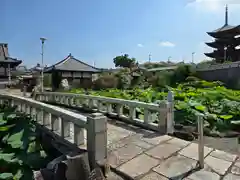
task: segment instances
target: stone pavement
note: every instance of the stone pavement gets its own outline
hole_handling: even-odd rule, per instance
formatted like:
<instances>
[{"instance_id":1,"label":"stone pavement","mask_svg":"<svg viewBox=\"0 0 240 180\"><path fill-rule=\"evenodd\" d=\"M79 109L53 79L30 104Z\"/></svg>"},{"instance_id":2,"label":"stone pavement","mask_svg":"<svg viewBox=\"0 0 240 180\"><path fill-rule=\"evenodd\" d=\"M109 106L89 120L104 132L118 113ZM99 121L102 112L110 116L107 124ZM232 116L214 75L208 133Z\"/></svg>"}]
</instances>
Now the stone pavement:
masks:
<instances>
[{"instance_id":1,"label":"stone pavement","mask_svg":"<svg viewBox=\"0 0 240 180\"><path fill-rule=\"evenodd\" d=\"M219 179L228 180L240 180L240 162L239 155L230 154L223 151L212 149L214 148L205 147L205 165L204 169L200 170L197 168L198 152L198 145L196 144L166 135L161 135L154 132L142 129L131 125L127 125L119 121L109 120L108 129L109 163L115 168L129 175L135 179L142 180L164 180L171 179L178 180L182 179L187 180L221 180Z\"/></svg>"}]
</instances>

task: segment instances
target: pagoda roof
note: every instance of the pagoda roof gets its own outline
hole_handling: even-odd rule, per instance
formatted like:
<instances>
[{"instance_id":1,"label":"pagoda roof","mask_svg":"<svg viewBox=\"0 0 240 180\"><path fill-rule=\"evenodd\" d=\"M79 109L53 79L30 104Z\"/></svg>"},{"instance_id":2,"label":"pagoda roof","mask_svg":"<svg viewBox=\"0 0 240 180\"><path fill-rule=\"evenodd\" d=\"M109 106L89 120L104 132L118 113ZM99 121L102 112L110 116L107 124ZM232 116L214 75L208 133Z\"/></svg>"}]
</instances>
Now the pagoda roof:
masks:
<instances>
[{"instance_id":1,"label":"pagoda roof","mask_svg":"<svg viewBox=\"0 0 240 180\"><path fill-rule=\"evenodd\" d=\"M207 32L209 35L216 38L224 36L232 36L232 34L240 34L240 25L234 26L228 24L228 7L226 4L225 15L225 24L221 27L211 32Z\"/></svg>"},{"instance_id":2,"label":"pagoda roof","mask_svg":"<svg viewBox=\"0 0 240 180\"><path fill-rule=\"evenodd\" d=\"M75 58L70 54L66 57L66 58L59 62L51 66L46 68L45 71L46 72L51 72L53 70L63 71L80 72L100 72L101 70L85 63Z\"/></svg>"},{"instance_id":3,"label":"pagoda roof","mask_svg":"<svg viewBox=\"0 0 240 180\"><path fill-rule=\"evenodd\" d=\"M22 63L22 61L15 58L9 57L8 46L8 44L6 43L0 43L0 63L9 63L13 64L18 65Z\"/></svg>"},{"instance_id":4,"label":"pagoda roof","mask_svg":"<svg viewBox=\"0 0 240 180\"><path fill-rule=\"evenodd\" d=\"M208 53L204 53L207 57L214 58L221 58L222 56L222 52L218 50L214 50L213 52ZM240 49L237 49L233 52L236 53L240 53Z\"/></svg>"},{"instance_id":5,"label":"pagoda roof","mask_svg":"<svg viewBox=\"0 0 240 180\"><path fill-rule=\"evenodd\" d=\"M222 27L217 29L212 32L214 33L215 31L215 33L227 31L231 30L237 27L238 26L225 25L223 26Z\"/></svg>"},{"instance_id":6,"label":"pagoda roof","mask_svg":"<svg viewBox=\"0 0 240 180\"><path fill-rule=\"evenodd\" d=\"M240 44L240 37L236 38L234 38L229 40L225 39L227 40L223 39L218 39L212 42L210 42L204 43L207 45L213 48L224 48L222 47L230 45L234 45L236 46Z\"/></svg>"},{"instance_id":7,"label":"pagoda roof","mask_svg":"<svg viewBox=\"0 0 240 180\"><path fill-rule=\"evenodd\" d=\"M215 38L219 38L219 37L227 35L234 36L236 35L234 34L240 34L240 25L236 26L224 25L224 26L218 29L213 31L214 32L207 32L209 35ZM233 34L235 35L232 35Z\"/></svg>"}]
</instances>

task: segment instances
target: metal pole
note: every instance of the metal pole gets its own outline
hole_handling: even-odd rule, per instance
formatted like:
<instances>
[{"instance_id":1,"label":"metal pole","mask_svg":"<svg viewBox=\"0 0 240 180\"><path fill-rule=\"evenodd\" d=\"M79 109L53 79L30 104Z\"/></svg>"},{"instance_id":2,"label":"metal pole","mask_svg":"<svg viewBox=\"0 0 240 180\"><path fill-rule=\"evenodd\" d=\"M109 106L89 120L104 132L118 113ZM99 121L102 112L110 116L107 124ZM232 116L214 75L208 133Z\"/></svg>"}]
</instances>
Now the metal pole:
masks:
<instances>
[{"instance_id":1,"label":"metal pole","mask_svg":"<svg viewBox=\"0 0 240 180\"><path fill-rule=\"evenodd\" d=\"M198 119L198 156L199 164L200 168L204 168L204 146L203 131L203 120L202 116L198 116L197 119L198 117L197 121Z\"/></svg>"},{"instance_id":2,"label":"metal pole","mask_svg":"<svg viewBox=\"0 0 240 180\"><path fill-rule=\"evenodd\" d=\"M225 45L224 50L224 62L226 62L227 56L226 58L227 54L226 56L227 51L227 47Z\"/></svg>"},{"instance_id":3,"label":"metal pole","mask_svg":"<svg viewBox=\"0 0 240 180\"><path fill-rule=\"evenodd\" d=\"M151 62L151 54L149 54L149 62Z\"/></svg>"},{"instance_id":4,"label":"metal pole","mask_svg":"<svg viewBox=\"0 0 240 180\"><path fill-rule=\"evenodd\" d=\"M42 58L42 62L41 77L41 90L43 93L44 89L44 84L43 86L44 80L44 43L46 39L47 38L42 38L44 37L40 38L40 39L42 43L42 54L41 52Z\"/></svg>"},{"instance_id":5,"label":"metal pole","mask_svg":"<svg viewBox=\"0 0 240 180\"><path fill-rule=\"evenodd\" d=\"M168 59L168 63L170 63L171 56L169 56Z\"/></svg>"},{"instance_id":6,"label":"metal pole","mask_svg":"<svg viewBox=\"0 0 240 180\"><path fill-rule=\"evenodd\" d=\"M192 63L194 63L194 56L195 52L192 52Z\"/></svg>"},{"instance_id":7,"label":"metal pole","mask_svg":"<svg viewBox=\"0 0 240 180\"><path fill-rule=\"evenodd\" d=\"M43 66L44 62L44 48L43 50L44 46L44 41L42 41L42 63L41 76L41 91L43 92L44 87L43 86L44 80L44 76L43 72L44 66L43 68L44 64Z\"/></svg>"},{"instance_id":8,"label":"metal pole","mask_svg":"<svg viewBox=\"0 0 240 180\"><path fill-rule=\"evenodd\" d=\"M8 83L10 87L11 81L11 73L10 64L8 64Z\"/></svg>"}]
</instances>

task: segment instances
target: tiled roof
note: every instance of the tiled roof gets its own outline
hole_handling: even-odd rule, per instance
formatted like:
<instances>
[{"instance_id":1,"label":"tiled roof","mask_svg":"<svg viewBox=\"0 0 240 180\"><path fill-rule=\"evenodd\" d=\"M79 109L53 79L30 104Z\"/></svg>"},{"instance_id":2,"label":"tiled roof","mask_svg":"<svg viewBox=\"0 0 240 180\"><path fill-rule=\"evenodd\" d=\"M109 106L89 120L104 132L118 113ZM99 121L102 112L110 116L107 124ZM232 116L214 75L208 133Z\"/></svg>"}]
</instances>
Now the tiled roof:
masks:
<instances>
[{"instance_id":1,"label":"tiled roof","mask_svg":"<svg viewBox=\"0 0 240 180\"><path fill-rule=\"evenodd\" d=\"M81 61L75 58L70 54L69 55L69 56L63 60L47 68L46 68L45 72L48 72L53 70L68 71L73 71L84 72L82 71L89 72L98 72L101 70L97 68L96 68Z\"/></svg>"},{"instance_id":2,"label":"tiled roof","mask_svg":"<svg viewBox=\"0 0 240 180\"><path fill-rule=\"evenodd\" d=\"M7 62L5 63L9 62L19 64L23 61L19 60L18 60L14 58L9 57L8 46L8 44L4 43L0 43L0 62Z\"/></svg>"}]
</instances>

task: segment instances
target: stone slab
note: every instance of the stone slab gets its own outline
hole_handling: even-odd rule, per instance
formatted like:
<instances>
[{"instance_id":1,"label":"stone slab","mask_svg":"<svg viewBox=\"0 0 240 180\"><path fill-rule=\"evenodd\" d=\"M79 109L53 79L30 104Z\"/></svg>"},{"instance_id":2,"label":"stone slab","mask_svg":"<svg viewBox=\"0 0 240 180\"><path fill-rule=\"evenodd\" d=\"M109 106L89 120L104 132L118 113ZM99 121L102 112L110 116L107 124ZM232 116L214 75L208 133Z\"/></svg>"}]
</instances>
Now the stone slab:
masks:
<instances>
[{"instance_id":1,"label":"stone slab","mask_svg":"<svg viewBox=\"0 0 240 180\"><path fill-rule=\"evenodd\" d=\"M108 150L110 151L120 148L129 144L133 144L142 148L147 149L148 149L154 146L153 144L150 144L142 140L137 136L133 135L134 136L130 136L119 140L120 141L114 142L108 145Z\"/></svg>"},{"instance_id":2,"label":"stone slab","mask_svg":"<svg viewBox=\"0 0 240 180\"><path fill-rule=\"evenodd\" d=\"M221 175L224 175L226 172L230 167L233 163L231 162L216 158L211 156L207 156L204 161L206 165L214 171Z\"/></svg>"},{"instance_id":3,"label":"stone slab","mask_svg":"<svg viewBox=\"0 0 240 180\"><path fill-rule=\"evenodd\" d=\"M238 176L230 173L226 175L223 179L224 180L239 180L240 178L240 176Z\"/></svg>"},{"instance_id":4,"label":"stone slab","mask_svg":"<svg viewBox=\"0 0 240 180\"><path fill-rule=\"evenodd\" d=\"M107 134L108 140L108 144L114 143L115 141L115 143L122 139L134 134L134 132L130 130L125 129L121 127L115 126L111 124L108 123L107 126L108 129Z\"/></svg>"},{"instance_id":5,"label":"stone slab","mask_svg":"<svg viewBox=\"0 0 240 180\"><path fill-rule=\"evenodd\" d=\"M236 160L237 156L238 155L231 154L223 151L217 150L215 150L211 152L210 155L216 158L217 158L228 161L233 162Z\"/></svg>"},{"instance_id":6,"label":"stone slab","mask_svg":"<svg viewBox=\"0 0 240 180\"><path fill-rule=\"evenodd\" d=\"M128 145L111 152L110 152L108 156L109 156L108 160L111 166L116 167L127 161L131 160L131 159L140 154L143 152L143 149L133 144L128 144Z\"/></svg>"},{"instance_id":7,"label":"stone slab","mask_svg":"<svg viewBox=\"0 0 240 180\"><path fill-rule=\"evenodd\" d=\"M164 161L160 163L157 167L153 168L153 172L154 171L166 177L173 179L181 179L187 175L190 171L196 168L197 163L198 162L194 160L183 156L177 155L179 156L175 156L171 157Z\"/></svg>"},{"instance_id":8,"label":"stone slab","mask_svg":"<svg viewBox=\"0 0 240 180\"><path fill-rule=\"evenodd\" d=\"M198 171L193 173L187 177L189 180L220 180L221 177L216 173L207 171L203 169L203 170Z\"/></svg>"},{"instance_id":9,"label":"stone slab","mask_svg":"<svg viewBox=\"0 0 240 180\"><path fill-rule=\"evenodd\" d=\"M143 137L142 136L142 140L146 141L148 143L155 145L162 143L169 140L173 138L173 137L166 135L159 135L155 133L156 134L149 135L151 136Z\"/></svg>"},{"instance_id":10,"label":"stone slab","mask_svg":"<svg viewBox=\"0 0 240 180\"><path fill-rule=\"evenodd\" d=\"M234 166L231 168L231 172L232 174L240 176L240 167L236 166Z\"/></svg>"},{"instance_id":11,"label":"stone slab","mask_svg":"<svg viewBox=\"0 0 240 180\"><path fill-rule=\"evenodd\" d=\"M238 167L240 167L240 159L238 159L234 165Z\"/></svg>"},{"instance_id":12,"label":"stone slab","mask_svg":"<svg viewBox=\"0 0 240 180\"><path fill-rule=\"evenodd\" d=\"M171 144L164 143L162 144L161 144L148 151L144 152L147 154L152 157L157 158L161 160L165 159L169 157L173 154L180 150L181 148L178 146Z\"/></svg>"},{"instance_id":13,"label":"stone slab","mask_svg":"<svg viewBox=\"0 0 240 180\"><path fill-rule=\"evenodd\" d=\"M180 151L179 154L189 158L191 158L195 160L198 160L198 144L194 143L191 144ZM208 147L204 147L204 156L206 157L213 149Z\"/></svg>"},{"instance_id":14,"label":"stone slab","mask_svg":"<svg viewBox=\"0 0 240 180\"><path fill-rule=\"evenodd\" d=\"M185 147L191 143L192 142L186 141L178 138L174 138L166 142L167 143L172 144L178 146L182 148Z\"/></svg>"},{"instance_id":15,"label":"stone slab","mask_svg":"<svg viewBox=\"0 0 240 180\"><path fill-rule=\"evenodd\" d=\"M151 172L149 173L143 177L139 179L142 180L167 180L169 179L161 175L156 173L157 172Z\"/></svg>"},{"instance_id":16,"label":"stone slab","mask_svg":"<svg viewBox=\"0 0 240 180\"><path fill-rule=\"evenodd\" d=\"M145 154L142 154L138 156L117 168L119 170L123 172L128 174L129 175L134 178L142 175L145 174L151 169L159 164L159 160L153 158Z\"/></svg>"}]
</instances>

